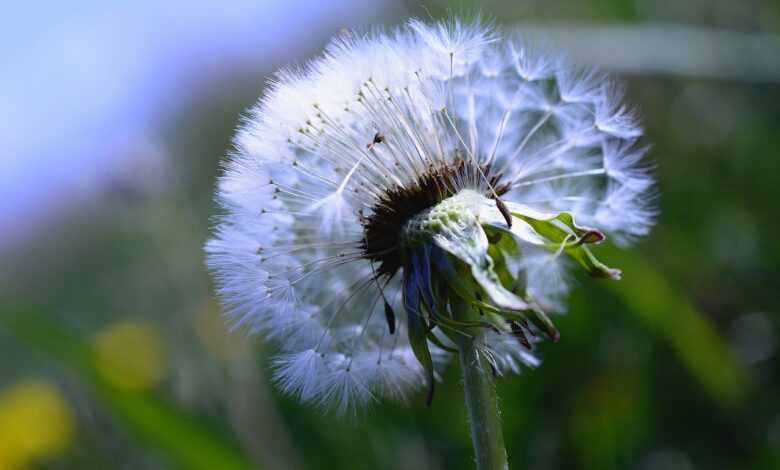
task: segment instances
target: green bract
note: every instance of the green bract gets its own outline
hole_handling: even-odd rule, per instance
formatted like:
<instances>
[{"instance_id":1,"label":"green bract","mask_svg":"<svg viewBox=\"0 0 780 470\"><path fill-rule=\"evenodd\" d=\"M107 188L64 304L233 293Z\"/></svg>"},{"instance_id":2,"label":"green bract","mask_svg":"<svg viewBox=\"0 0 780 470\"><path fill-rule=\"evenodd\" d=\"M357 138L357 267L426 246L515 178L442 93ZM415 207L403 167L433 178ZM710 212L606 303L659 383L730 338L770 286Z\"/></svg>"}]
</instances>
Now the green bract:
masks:
<instances>
[{"instance_id":1,"label":"green bract","mask_svg":"<svg viewBox=\"0 0 780 470\"><path fill-rule=\"evenodd\" d=\"M543 213L519 204L505 203L511 215L511 228L495 201L471 190L464 190L412 218L404 226L401 237L403 249L404 277L404 304L408 316L410 341L416 356L428 373L431 385L433 381L433 363L428 341L447 349L447 342L457 343L464 337L475 337L487 328L499 333L514 334L526 348L531 346L526 337L540 330L556 342L560 334L547 315L526 290L522 262L524 251L529 245L549 250L552 256L569 256L580 264L594 277L619 279L620 271L606 266L595 257L587 245L603 242L604 236L600 231L577 225L571 213ZM479 312L476 316L468 312Z\"/></svg>"}]
</instances>

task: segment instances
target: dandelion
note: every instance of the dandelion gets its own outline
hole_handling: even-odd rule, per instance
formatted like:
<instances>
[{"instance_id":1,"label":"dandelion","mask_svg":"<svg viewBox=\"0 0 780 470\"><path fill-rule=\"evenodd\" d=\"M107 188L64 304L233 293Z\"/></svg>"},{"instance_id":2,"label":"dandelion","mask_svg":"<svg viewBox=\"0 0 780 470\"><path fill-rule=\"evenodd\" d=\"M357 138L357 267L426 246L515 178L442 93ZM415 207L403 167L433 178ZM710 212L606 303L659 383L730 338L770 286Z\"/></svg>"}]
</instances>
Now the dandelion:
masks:
<instances>
[{"instance_id":1,"label":"dandelion","mask_svg":"<svg viewBox=\"0 0 780 470\"><path fill-rule=\"evenodd\" d=\"M590 249L609 237L624 245L647 233L653 222L652 179L636 141L642 132L634 113L623 104L619 89L597 71L575 67L558 56L526 46L521 38L501 35L478 22L423 23L416 21L389 33L344 34L332 41L322 56L302 67L279 71L265 95L242 123L215 196L224 210L206 252L230 321L277 342L281 350L273 362L275 380L282 390L304 401L346 412L383 397L402 399L423 388L431 401L438 370L455 354L461 362L477 458L482 468L500 468L506 463L492 377L539 364L532 347L545 337L555 340L560 336L547 314L562 310L571 266L579 265L596 278L620 279L620 272L601 263Z\"/></svg>"}]
</instances>

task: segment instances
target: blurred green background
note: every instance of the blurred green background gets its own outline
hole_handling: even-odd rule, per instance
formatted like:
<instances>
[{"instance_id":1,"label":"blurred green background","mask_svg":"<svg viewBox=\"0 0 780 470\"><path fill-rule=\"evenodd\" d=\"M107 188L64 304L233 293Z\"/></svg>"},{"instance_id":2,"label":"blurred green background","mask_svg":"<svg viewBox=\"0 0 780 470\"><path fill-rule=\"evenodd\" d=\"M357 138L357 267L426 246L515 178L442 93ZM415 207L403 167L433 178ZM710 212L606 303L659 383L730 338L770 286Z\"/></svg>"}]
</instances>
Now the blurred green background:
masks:
<instances>
[{"instance_id":1,"label":"blurred green background","mask_svg":"<svg viewBox=\"0 0 780 470\"><path fill-rule=\"evenodd\" d=\"M570 48L575 57L607 67L627 83L628 101L638 105L657 166L661 213L656 230L629 252L602 248L602 260L624 269L624 280L613 284L580 277L567 315L556 318L563 340L539 345L543 366L500 381L498 387L511 466L524 469L780 469L780 316L780 251L776 237L780 230L780 5L776 2L612 0L498 1L483 2L367 2L350 18L338 16L351 2L339 2L338 10L320 4L308 30L299 23L280 23L268 34L288 34L295 43L256 42L231 62L214 61L234 42L188 45L211 77L195 86L184 78L205 74L198 66L166 77L177 95L156 97L152 130L134 134L84 166L63 152L46 161L49 172L89 172L91 182L55 187L35 171L22 189L59 190L42 203L2 219L5 241L0 247L0 470L121 468L136 469L465 469L474 467L458 371L450 367L430 410L419 395L406 404L378 403L355 418L339 418L281 396L268 382L269 345L225 330L201 254L216 207L212 201L215 178L241 113L260 96L265 78L280 65L315 55L329 36L345 26L395 25L409 16L437 17L478 10L504 27L521 24ZM283 18L299 15L300 4L265 2L247 8L261 16L271 8ZM131 31L160 12L138 2ZM60 27L95 6L83 1L80 13L48 18ZM81 101L97 92L75 79L72 91ZM76 43L63 63L89 53L88 45ZM13 164L4 166L3 185L14 183ZM55 130L80 117L53 116ZM194 3L206 13L226 7ZM103 117L109 127L129 117ZM222 24L220 34L230 38L235 31ZM163 65L149 65L153 78ZM84 139L104 137L102 129ZM38 158L19 154L7 158Z\"/></svg>"}]
</instances>

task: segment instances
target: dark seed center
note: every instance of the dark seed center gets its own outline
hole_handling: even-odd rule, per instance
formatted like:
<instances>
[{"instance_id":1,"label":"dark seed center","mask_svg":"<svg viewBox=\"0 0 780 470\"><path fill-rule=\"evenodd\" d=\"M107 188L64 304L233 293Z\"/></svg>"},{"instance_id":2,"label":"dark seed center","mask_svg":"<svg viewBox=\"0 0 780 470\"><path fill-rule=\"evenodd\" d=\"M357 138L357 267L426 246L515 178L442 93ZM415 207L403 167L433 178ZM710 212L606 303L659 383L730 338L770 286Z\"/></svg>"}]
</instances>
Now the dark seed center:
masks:
<instances>
[{"instance_id":1,"label":"dark seed center","mask_svg":"<svg viewBox=\"0 0 780 470\"><path fill-rule=\"evenodd\" d=\"M487 197L493 196L475 163L460 160L445 166L431 167L412 185L405 187L395 186L384 193L379 201L372 209L370 215L362 218L364 233L363 247L364 257L375 264L377 276L392 276L402 267L400 240L401 230L407 221L419 213L454 195L462 189L474 189L484 192ZM492 174L488 165L482 165L481 170L499 197L510 189L508 184L500 184L501 174ZM477 182L478 187L469 187L467 182Z\"/></svg>"}]
</instances>

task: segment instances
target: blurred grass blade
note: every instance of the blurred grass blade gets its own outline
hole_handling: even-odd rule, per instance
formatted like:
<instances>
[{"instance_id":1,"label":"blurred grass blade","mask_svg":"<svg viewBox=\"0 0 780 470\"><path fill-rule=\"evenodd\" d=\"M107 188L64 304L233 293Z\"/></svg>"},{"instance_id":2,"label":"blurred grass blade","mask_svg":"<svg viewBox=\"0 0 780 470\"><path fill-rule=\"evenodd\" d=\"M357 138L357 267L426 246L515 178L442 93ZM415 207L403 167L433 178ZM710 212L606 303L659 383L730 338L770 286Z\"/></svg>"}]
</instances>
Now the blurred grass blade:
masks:
<instances>
[{"instance_id":1,"label":"blurred grass blade","mask_svg":"<svg viewBox=\"0 0 780 470\"><path fill-rule=\"evenodd\" d=\"M24 311L0 313L0 325L8 328L13 335L30 347L51 357L77 373L83 380L120 420L142 441L160 451L180 468L199 470L232 470L247 469L251 467L247 460L236 447L214 432L198 419L152 393L129 391L118 387L103 378L96 369L91 343L68 332L49 317L39 313Z\"/></svg>"},{"instance_id":2,"label":"blurred grass blade","mask_svg":"<svg viewBox=\"0 0 780 470\"><path fill-rule=\"evenodd\" d=\"M625 274L621 282L604 284L623 301L645 326L666 340L690 372L712 398L725 408L734 409L744 405L748 385L746 376L722 338L702 313L643 258L629 251L621 252L614 251L609 258L618 260Z\"/></svg>"}]
</instances>

